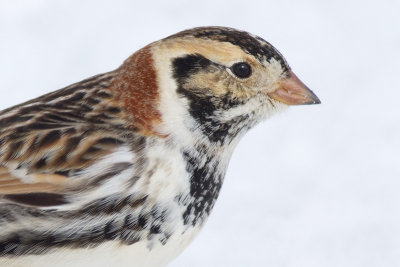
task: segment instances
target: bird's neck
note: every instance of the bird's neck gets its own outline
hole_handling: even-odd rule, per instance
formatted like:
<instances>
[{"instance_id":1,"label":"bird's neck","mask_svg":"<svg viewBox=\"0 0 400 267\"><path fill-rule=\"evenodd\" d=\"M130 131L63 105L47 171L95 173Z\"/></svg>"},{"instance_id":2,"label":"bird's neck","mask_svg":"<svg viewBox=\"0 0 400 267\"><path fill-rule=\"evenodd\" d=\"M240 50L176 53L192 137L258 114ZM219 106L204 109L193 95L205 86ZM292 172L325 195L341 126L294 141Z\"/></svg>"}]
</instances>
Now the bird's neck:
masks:
<instances>
[{"instance_id":1,"label":"bird's neck","mask_svg":"<svg viewBox=\"0 0 400 267\"><path fill-rule=\"evenodd\" d=\"M163 122L157 130L169 140L168 142L179 148L180 158L184 159L184 167L187 174L189 187L187 192L178 198L185 208L183 218L185 225L197 225L204 222L212 209L219 194L232 152L241 138L260 118L253 112L244 112L253 108L254 103L247 102L242 105L238 103L232 109L222 109L215 106L215 101L211 99L198 97L194 95L182 96L178 90L164 90L160 107Z\"/></svg>"},{"instance_id":2,"label":"bird's neck","mask_svg":"<svg viewBox=\"0 0 400 267\"><path fill-rule=\"evenodd\" d=\"M222 139L222 134L227 132L226 125L214 126L214 128L207 126L203 129L199 124L195 129L191 129L192 137L192 145L182 145L180 150L185 163L185 167L189 177L189 198L186 198L186 208L183 214L184 225L194 225L202 224L206 219L210 213L218 197L232 153L242 134L240 133L231 137L224 136ZM176 140L184 140L179 138Z\"/></svg>"}]
</instances>

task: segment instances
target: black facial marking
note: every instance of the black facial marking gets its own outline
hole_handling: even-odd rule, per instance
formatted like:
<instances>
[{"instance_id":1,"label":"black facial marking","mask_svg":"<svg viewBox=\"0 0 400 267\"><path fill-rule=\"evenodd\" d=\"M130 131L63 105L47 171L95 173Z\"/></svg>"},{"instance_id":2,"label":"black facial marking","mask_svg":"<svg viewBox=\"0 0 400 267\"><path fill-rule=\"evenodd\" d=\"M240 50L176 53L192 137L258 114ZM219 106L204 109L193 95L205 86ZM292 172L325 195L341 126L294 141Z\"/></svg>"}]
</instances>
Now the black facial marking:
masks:
<instances>
[{"instance_id":1,"label":"black facial marking","mask_svg":"<svg viewBox=\"0 0 400 267\"><path fill-rule=\"evenodd\" d=\"M213 63L211 61L201 55L197 54L193 55L188 55L174 59L173 63L174 71L174 76L177 78L182 79L187 78L191 75L199 71L203 70L203 71L207 69L207 67L211 65Z\"/></svg>"},{"instance_id":2,"label":"black facial marking","mask_svg":"<svg viewBox=\"0 0 400 267\"><path fill-rule=\"evenodd\" d=\"M203 55L188 55L174 59L172 63L173 69L174 70L173 75L178 84L177 92L182 96L188 98L190 107L189 111L192 117L197 121L198 121L202 131L212 142L222 142L226 139L228 132L232 125L231 121L223 123L219 121L215 114L218 111L224 111L240 105L244 102L234 98L228 93L224 96L215 97L209 88L186 88L186 81L193 75L201 71L208 72L213 72L219 70L218 66L202 56Z\"/></svg>"},{"instance_id":3,"label":"black facial marking","mask_svg":"<svg viewBox=\"0 0 400 267\"><path fill-rule=\"evenodd\" d=\"M232 140L241 129L240 127L235 129L239 124L245 121L248 117L248 115L240 116L226 122L220 122L215 114L217 110L223 111L241 104L243 102L237 101L228 96L221 98L210 96L205 96L194 91L196 90L186 90L181 87L178 87L178 93L186 97L189 101L190 108L189 111L192 117L199 122L200 128L206 137L207 136L211 142L217 143L218 142L222 143L227 140ZM233 131L229 130L233 129Z\"/></svg>"},{"instance_id":4,"label":"black facial marking","mask_svg":"<svg viewBox=\"0 0 400 267\"><path fill-rule=\"evenodd\" d=\"M211 62L200 55L187 55L173 60L172 65L174 71L173 74L178 86L177 93L188 100L190 115L198 122L197 126L208 140L216 145L222 145L231 142L242 130L250 127L252 113L239 115L227 121L221 121L221 114L233 108L244 104L243 100L232 97L231 92L225 95L215 96L210 88L196 88L188 81L194 76L200 72L205 72L209 73L221 71L225 71L224 67L220 67L216 64ZM222 176L224 175L219 168L219 163L215 158L214 153L207 153L207 149L197 143L197 153L194 154L190 151L182 151L183 158L186 162L186 170L190 175L190 193L191 201L187 204L186 209L182 216L185 224L195 225L210 213L218 196L222 183ZM246 66L240 70L239 74L243 78L251 74L251 68L246 69ZM184 203L185 199L178 198L178 202Z\"/></svg>"}]
</instances>

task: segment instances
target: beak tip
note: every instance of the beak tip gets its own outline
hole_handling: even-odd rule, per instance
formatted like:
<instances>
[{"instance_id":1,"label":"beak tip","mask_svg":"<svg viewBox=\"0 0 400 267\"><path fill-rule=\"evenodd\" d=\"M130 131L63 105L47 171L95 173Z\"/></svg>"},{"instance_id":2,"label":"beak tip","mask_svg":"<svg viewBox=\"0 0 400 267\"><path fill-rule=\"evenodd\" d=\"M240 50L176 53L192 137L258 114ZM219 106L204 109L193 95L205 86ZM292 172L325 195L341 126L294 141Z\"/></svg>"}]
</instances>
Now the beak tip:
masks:
<instances>
[{"instance_id":1,"label":"beak tip","mask_svg":"<svg viewBox=\"0 0 400 267\"><path fill-rule=\"evenodd\" d=\"M309 102L309 104L321 104L321 102L319 98L315 95L312 96L312 101Z\"/></svg>"},{"instance_id":2,"label":"beak tip","mask_svg":"<svg viewBox=\"0 0 400 267\"><path fill-rule=\"evenodd\" d=\"M310 96L311 98L310 105L314 105L321 104L321 100L310 90L311 96Z\"/></svg>"}]
</instances>

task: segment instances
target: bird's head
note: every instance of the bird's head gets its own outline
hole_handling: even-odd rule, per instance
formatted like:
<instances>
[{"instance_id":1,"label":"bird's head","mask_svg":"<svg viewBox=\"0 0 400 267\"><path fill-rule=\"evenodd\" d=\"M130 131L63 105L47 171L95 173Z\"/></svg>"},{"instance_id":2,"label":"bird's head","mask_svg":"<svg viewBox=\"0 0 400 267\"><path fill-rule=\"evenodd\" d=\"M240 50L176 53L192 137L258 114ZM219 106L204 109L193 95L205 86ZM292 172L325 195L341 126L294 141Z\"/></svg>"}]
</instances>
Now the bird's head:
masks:
<instances>
[{"instance_id":1,"label":"bird's head","mask_svg":"<svg viewBox=\"0 0 400 267\"><path fill-rule=\"evenodd\" d=\"M259 37L235 29L219 27L202 27L184 31L155 42L140 50L127 60L121 68L123 74L136 80L136 87L140 87L141 92L137 94L135 88L127 96L134 111L137 121L144 120L149 127L162 135L176 134L184 141L195 132L199 133L197 138L204 138L215 144L223 144L232 140L241 135L258 122L289 105L318 104L319 100L314 93L303 84L292 71L282 55L270 44ZM141 106L142 111L136 110Z\"/></svg>"}]
</instances>

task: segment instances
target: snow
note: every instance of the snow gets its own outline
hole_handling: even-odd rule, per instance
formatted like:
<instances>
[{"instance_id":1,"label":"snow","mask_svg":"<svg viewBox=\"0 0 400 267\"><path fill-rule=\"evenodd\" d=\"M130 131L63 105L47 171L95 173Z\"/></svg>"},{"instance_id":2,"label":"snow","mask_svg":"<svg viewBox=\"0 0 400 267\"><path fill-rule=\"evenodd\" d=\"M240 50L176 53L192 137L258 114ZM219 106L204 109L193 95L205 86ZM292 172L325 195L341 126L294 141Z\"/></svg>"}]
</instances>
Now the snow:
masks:
<instances>
[{"instance_id":1,"label":"snow","mask_svg":"<svg viewBox=\"0 0 400 267\"><path fill-rule=\"evenodd\" d=\"M129 55L146 44L186 28L205 25L220 25L243 29L260 36L274 44L285 56L294 71L321 99L322 105L294 107L255 128L242 141L234 154L220 198L206 226L189 248L169 266L174 267L192 266L283 266L287 267L338 266L349 267L396 266L400 265L400 79L400 30L400 1L250 1L140 1L65 1L17 0L19 1L0 1L0 110L99 73L115 69Z\"/></svg>"}]
</instances>

